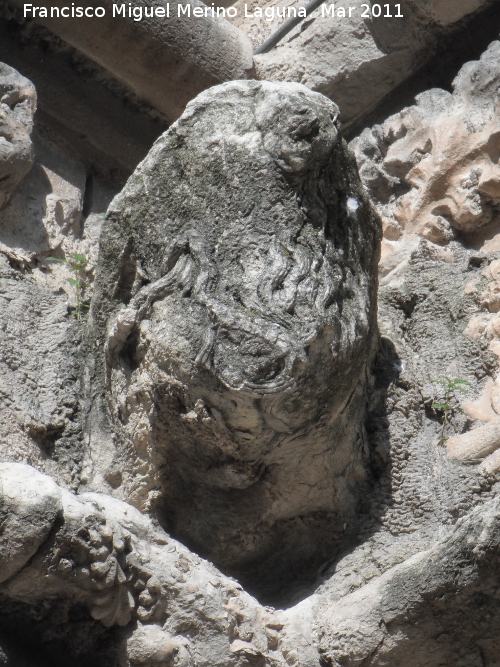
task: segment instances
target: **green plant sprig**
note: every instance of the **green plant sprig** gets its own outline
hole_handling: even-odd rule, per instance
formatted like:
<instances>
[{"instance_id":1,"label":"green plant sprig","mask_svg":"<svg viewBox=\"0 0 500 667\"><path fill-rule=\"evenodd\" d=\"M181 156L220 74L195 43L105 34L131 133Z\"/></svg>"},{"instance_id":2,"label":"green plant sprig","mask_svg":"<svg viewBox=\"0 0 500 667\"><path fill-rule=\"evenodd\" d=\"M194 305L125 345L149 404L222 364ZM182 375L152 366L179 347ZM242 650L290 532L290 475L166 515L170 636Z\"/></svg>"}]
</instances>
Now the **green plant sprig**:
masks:
<instances>
[{"instance_id":1,"label":"green plant sprig","mask_svg":"<svg viewBox=\"0 0 500 667\"><path fill-rule=\"evenodd\" d=\"M90 283L86 280L87 274L91 269L88 258L84 255L79 253L74 252L69 254L67 258L62 259L53 257L46 257L47 261L54 262L67 265L73 276L68 278L69 284L74 288L76 295L76 303L75 314L78 321L83 320L84 311L90 307L84 300L84 295L85 289Z\"/></svg>"},{"instance_id":2,"label":"green plant sprig","mask_svg":"<svg viewBox=\"0 0 500 667\"><path fill-rule=\"evenodd\" d=\"M441 432L440 431L439 441L441 445L445 444L447 439L446 432L454 415L458 412L462 412L455 394L456 392L467 393L469 387L471 383L465 379L459 378L452 378L445 376L443 378L435 379L431 379L432 383L440 385L443 387L442 397L432 402L432 408L442 413Z\"/></svg>"}]
</instances>

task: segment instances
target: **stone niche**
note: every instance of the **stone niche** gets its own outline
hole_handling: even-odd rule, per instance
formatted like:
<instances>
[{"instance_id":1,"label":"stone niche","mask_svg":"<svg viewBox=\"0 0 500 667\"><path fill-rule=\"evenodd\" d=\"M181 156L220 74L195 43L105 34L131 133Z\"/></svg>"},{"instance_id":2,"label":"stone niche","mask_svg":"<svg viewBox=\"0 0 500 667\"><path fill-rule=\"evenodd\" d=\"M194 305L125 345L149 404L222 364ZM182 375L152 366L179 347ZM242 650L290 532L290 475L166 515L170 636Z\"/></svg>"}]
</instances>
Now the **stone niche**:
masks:
<instances>
[{"instance_id":1,"label":"stone niche","mask_svg":"<svg viewBox=\"0 0 500 667\"><path fill-rule=\"evenodd\" d=\"M91 451L100 451L89 464L89 488L111 489L143 510L156 509L164 526L179 539L226 570L242 577L287 578L306 562L319 562L349 535L367 476L368 451L363 427L367 374L377 342L376 305L379 220L364 194L352 156L336 130L337 107L330 101L298 84L241 81L220 85L198 96L175 125L161 137L110 206L103 229L90 326L89 354L99 351L95 368L98 391L90 410Z\"/></svg>"}]
</instances>

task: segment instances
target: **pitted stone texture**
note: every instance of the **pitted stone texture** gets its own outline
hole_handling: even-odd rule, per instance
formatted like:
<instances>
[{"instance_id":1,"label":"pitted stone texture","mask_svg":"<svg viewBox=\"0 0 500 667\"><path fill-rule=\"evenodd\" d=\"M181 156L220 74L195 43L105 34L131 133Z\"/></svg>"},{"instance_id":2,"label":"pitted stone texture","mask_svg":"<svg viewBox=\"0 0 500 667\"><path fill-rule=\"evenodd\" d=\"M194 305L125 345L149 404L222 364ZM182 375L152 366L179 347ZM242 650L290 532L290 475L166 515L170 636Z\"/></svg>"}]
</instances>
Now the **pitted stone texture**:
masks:
<instances>
[{"instance_id":1,"label":"pitted stone texture","mask_svg":"<svg viewBox=\"0 0 500 667\"><path fill-rule=\"evenodd\" d=\"M393 665L416 667L451 665L459 667L494 667L498 662L500 616L494 581L498 575L500 548L498 537L500 514L499 501L495 498L457 522L456 526L428 549L410 558L355 593L346 596L333 607L331 600L323 596L316 608L319 637L318 648L321 654L320 665L356 667L364 663L378 667ZM289 615L297 616L302 605L298 605ZM307 600L310 608L313 600Z\"/></svg>"},{"instance_id":2,"label":"pitted stone texture","mask_svg":"<svg viewBox=\"0 0 500 667\"><path fill-rule=\"evenodd\" d=\"M66 295L37 282L36 275L29 275L11 267L4 254L0 251L0 460L28 463L53 476L60 483L73 487L78 485L82 445L78 415L78 393L80 380L78 367L77 350L79 342L78 325L69 315Z\"/></svg>"},{"instance_id":3,"label":"pitted stone texture","mask_svg":"<svg viewBox=\"0 0 500 667\"><path fill-rule=\"evenodd\" d=\"M364 195L350 155L336 130L336 108L330 101L300 85L234 81L204 93L189 105L183 117L161 138L110 207L103 232L93 313L106 354L106 389L110 391L109 416L120 441L112 470L100 471L137 504L144 508L159 490L164 514L173 533L230 568L261 558L278 558L277 543L298 542L297 561L310 557L325 544L325 525L337 539L348 517L354 516L358 490L364 479L366 455L362 423L365 378L376 338L375 303L379 222Z\"/></svg>"},{"instance_id":4,"label":"pitted stone texture","mask_svg":"<svg viewBox=\"0 0 500 667\"><path fill-rule=\"evenodd\" d=\"M405 259L396 252L404 244L408 254L412 251L410 235L418 234L437 244L446 245L458 234L465 235L469 244L480 246L498 232L500 201L500 167L498 163L500 152L500 100L498 92L500 81L500 42L494 42L478 61L467 63L454 81L454 94L435 89L422 94L417 99L417 104L388 119L384 124L364 131L351 145L356 155L362 180L381 211L384 219L384 237L382 275L388 273ZM485 245L484 250L497 250L498 238Z\"/></svg>"},{"instance_id":5,"label":"pitted stone texture","mask_svg":"<svg viewBox=\"0 0 500 667\"><path fill-rule=\"evenodd\" d=\"M86 180L86 170L84 164L71 157L35 131L33 139L35 154L33 168L20 185L8 204L0 213L0 241L5 245L40 257L60 251L70 251L79 247L75 244L81 235L83 225L82 212Z\"/></svg>"},{"instance_id":6,"label":"pitted stone texture","mask_svg":"<svg viewBox=\"0 0 500 667\"><path fill-rule=\"evenodd\" d=\"M4 63L0 63L0 208L7 202L14 189L30 169L33 159L33 152L30 136L33 124L33 117L36 106L36 95L34 87L29 80L23 77L15 70Z\"/></svg>"},{"instance_id":7,"label":"pitted stone texture","mask_svg":"<svg viewBox=\"0 0 500 667\"><path fill-rule=\"evenodd\" d=\"M500 249L500 95L500 42L494 41L478 61L465 63L454 82L453 94L440 90L428 91L417 98L417 104L388 119L383 125L366 130L351 145L355 152L363 181L382 213L384 233L380 271L383 287L410 281L408 267L424 246L427 253L442 261L441 282L447 283L452 272L451 265L464 246L480 251L479 258L470 257L469 280L459 288L469 303L466 311L468 318L467 326L461 325L465 346L467 337L495 353L500 340L498 328L498 294L500 289L497 254ZM487 456L479 471L488 475L500 471L499 440L492 426L485 426L475 432L454 434L447 445L451 457L464 462L479 462ZM489 421L497 418L497 388L482 386L483 397L477 407L469 401L464 407L471 420ZM463 358L458 357L454 368L463 368ZM483 271L472 273L483 262ZM440 345L432 341L432 349L439 349ZM449 289L447 299L456 299Z\"/></svg>"},{"instance_id":8,"label":"pitted stone texture","mask_svg":"<svg viewBox=\"0 0 500 667\"><path fill-rule=\"evenodd\" d=\"M83 253L93 265L97 258L97 244L105 209L114 192L98 179L87 179L84 165L68 155L35 130L33 141L36 154L34 165L0 212L0 460L26 462L51 475L60 483L74 488L78 486L83 447L77 395L82 378L77 357L80 336L79 327L69 306L74 305L76 298L75 288L67 281L71 274L67 265L45 262L45 256L54 255L63 258L74 252ZM87 277L90 282L93 275L90 271Z\"/></svg>"},{"instance_id":9,"label":"pitted stone texture","mask_svg":"<svg viewBox=\"0 0 500 667\"><path fill-rule=\"evenodd\" d=\"M434 296L440 290L442 303L454 304L442 310L446 320L446 309L456 314L453 321L468 317L460 326L460 339L465 334L462 344L469 346L468 337L494 349L500 336L497 326L497 298L499 279L497 253L500 248L500 165L500 135L498 129L500 118L500 42L493 42L480 60L466 63L455 80L453 94L438 89L428 91L417 98L417 104L388 119L383 125L366 130L351 144L357 159L362 179L382 215L384 232L380 272L383 277L381 295L411 290L413 296L391 301L404 312L405 318L411 320L417 315L424 296L418 296L425 282L420 278L419 257L424 255L440 264L438 279L432 278ZM446 337L433 333L420 357L425 364ZM453 265L461 255L463 279L459 284L455 282ZM432 331L438 313L434 314L419 326ZM463 356L456 353L456 369L461 367ZM416 338L411 341L411 348L416 349ZM408 323L403 331L408 339ZM460 299L465 306L457 306ZM418 340L426 340L419 333Z\"/></svg>"}]
</instances>

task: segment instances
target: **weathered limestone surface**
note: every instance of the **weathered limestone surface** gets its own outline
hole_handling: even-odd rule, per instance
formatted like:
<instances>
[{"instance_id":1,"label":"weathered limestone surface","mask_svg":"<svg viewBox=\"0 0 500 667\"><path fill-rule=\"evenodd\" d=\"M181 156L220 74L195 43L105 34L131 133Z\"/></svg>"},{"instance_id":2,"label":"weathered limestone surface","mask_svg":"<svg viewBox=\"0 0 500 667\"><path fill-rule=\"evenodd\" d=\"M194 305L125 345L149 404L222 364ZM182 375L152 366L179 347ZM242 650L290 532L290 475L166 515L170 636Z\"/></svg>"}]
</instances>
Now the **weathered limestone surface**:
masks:
<instances>
[{"instance_id":1,"label":"weathered limestone surface","mask_svg":"<svg viewBox=\"0 0 500 667\"><path fill-rule=\"evenodd\" d=\"M5 130L4 140L0 145L0 173L5 175L0 187L0 194L3 198L0 214L0 448L2 459L28 462L50 472L60 481L75 485L78 468L78 458L74 426L71 422L77 412L75 369L67 362L76 348L74 328L67 319L67 304L54 291L40 275L23 276L18 269L35 264L38 253L58 248L79 219L82 193L52 172L44 170L38 162L30 176L26 177L35 156L31 138L36 93L31 83L9 67L0 64L2 100L1 105ZM64 435L69 437L65 446L58 446L58 455L63 473L59 474L53 459L55 441ZM70 170L67 177L75 183ZM23 176L27 179L19 184Z\"/></svg>"},{"instance_id":2,"label":"weathered limestone surface","mask_svg":"<svg viewBox=\"0 0 500 667\"><path fill-rule=\"evenodd\" d=\"M375 323L376 264L378 259L379 221L364 196L350 156L335 127L337 109L331 102L299 85L237 82L218 87L197 97L176 125L159 140L109 209L103 232L92 318L105 359L106 377L102 379L109 424L117 439L107 470L100 456L104 436L94 427L94 485L102 476L125 497L144 509L160 494L159 508L173 533L226 567L279 559L279 551L294 542L296 562L313 557L315 549L338 538L355 509L367 459L362 420L367 368L377 339ZM331 537L323 537L328 524Z\"/></svg>"},{"instance_id":3,"label":"weathered limestone surface","mask_svg":"<svg viewBox=\"0 0 500 667\"><path fill-rule=\"evenodd\" d=\"M202 90L223 81L251 77L265 79L298 81L332 98L339 106L342 123L359 125L360 119L400 82L412 74L431 56L447 34L489 5L489 1L406 3L403 8L405 19L360 19L361 3L336 3L337 11L348 6L356 6L353 18L317 18L317 11L270 53L252 60L251 45L247 35L258 45L281 21L244 18L243 2L236 5L239 15L233 22L209 17L176 17L178 3L171 3L171 17L165 19L134 21L132 17L112 16L111 2L103 3L108 13L105 19L80 19L26 20L23 16L24 3L19 0L0 3L0 59L27 75L37 86L39 104L38 125L48 126L64 140L73 155L121 185L147 153L152 143L182 112L187 102ZM250 14L263 4L248 2ZM57 6L52 2L36 6L58 7L65 4L62 0ZM205 5L195 3L189 7L199 10ZM275 9L274 0L265 7ZM147 2L137 8L151 7Z\"/></svg>"},{"instance_id":4,"label":"weathered limestone surface","mask_svg":"<svg viewBox=\"0 0 500 667\"><path fill-rule=\"evenodd\" d=\"M22 464L0 464L0 500L2 571L0 591L4 607L8 600L21 601L31 606L43 600L46 604L40 620L67 630L66 640L74 661L82 649L97 650L100 628L129 627L117 636L110 655L102 654L99 659L121 667L150 667L166 664L178 667L230 667L248 663L259 665L286 665L278 649L278 628L283 627L274 616L263 608L234 581L223 576L211 565L171 538L130 505L100 494L85 494L77 497L58 487L51 479ZM90 614L90 620L78 634L71 636L71 609L83 604ZM275 641L267 662L268 645Z\"/></svg>"},{"instance_id":5,"label":"weathered limestone surface","mask_svg":"<svg viewBox=\"0 0 500 667\"><path fill-rule=\"evenodd\" d=\"M354 0L325 3L325 7L335 4L335 16L323 15L324 9L319 8L295 28L271 51L254 57L257 77L266 80L299 82L329 97L339 106L341 121L349 125L361 118L392 90L425 63L432 54L437 44L457 22L492 4L489 0L469 0L465 2L450 2L410 0L399 4L404 18L396 18L396 3L390 3L390 12L394 18L385 18L386 4L379 3L382 13L380 17L372 16L371 11L365 18L363 6L377 4ZM240 29L251 37L256 48L286 20L281 17L269 21L266 17L254 18L255 9L280 8L296 3L268 2L238 0L235 5L239 10L238 17L233 20ZM249 16L245 16L244 7L246 3ZM349 18L349 7L355 9Z\"/></svg>"},{"instance_id":6,"label":"weathered limestone surface","mask_svg":"<svg viewBox=\"0 0 500 667\"><path fill-rule=\"evenodd\" d=\"M478 61L465 64L455 81L453 94L440 90L432 90L417 97L417 104L388 119L383 125L366 130L352 143L358 162L362 179L383 215L384 237L380 271L387 285L398 281L407 272L409 260L422 244L418 237L428 240L430 253L443 261L443 274L447 273L446 264L452 263L462 243L479 251L485 266L460 287L471 304L467 308L469 320L464 331L465 337L479 342L497 355L499 336L496 326L499 288L498 273L500 186L500 136L498 131L500 116L499 82L500 42L494 42ZM464 408L469 418L490 423L476 431L453 435L447 444L449 455L459 460L476 463L487 457L480 469L488 474L499 469L498 404L498 384L491 379L481 388L482 396L477 403L467 401Z\"/></svg>"},{"instance_id":7,"label":"weathered limestone surface","mask_svg":"<svg viewBox=\"0 0 500 667\"><path fill-rule=\"evenodd\" d=\"M30 169L33 159L33 154L30 136L33 124L33 117L36 106L36 94L33 85L12 68L0 62L0 205L0 209L5 205L16 186Z\"/></svg>"},{"instance_id":8,"label":"weathered limestone surface","mask_svg":"<svg viewBox=\"0 0 500 667\"><path fill-rule=\"evenodd\" d=\"M287 611L278 612L262 607L237 584L171 538L130 505L104 495L89 493L77 497L56 486L51 479L21 464L0 464L0 504L3 529L0 542L12 575L0 585L3 607L22 602L28 610L43 600L45 609L35 618L40 627L56 627L72 659L95 652L108 628L124 628L100 654L101 661L121 667L149 667L165 664L181 667L233 667L250 666L355 667L368 659L373 666L402 665L413 667L451 663L457 667L492 667L497 664L499 617L495 583L498 577L500 507L496 498L459 521L429 548L392 569L355 593L336 600L325 587ZM72 630L71 615L80 604L91 617L76 635Z\"/></svg>"},{"instance_id":9,"label":"weathered limestone surface","mask_svg":"<svg viewBox=\"0 0 500 667\"><path fill-rule=\"evenodd\" d=\"M49 254L64 258L72 252L84 253L93 263L97 258L97 240L105 209L115 191L97 178L88 178L84 165L63 151L38 132L31 137L35 99L35 92L31 83L6 66L0 65L4 119L18 134L7 134L7 139L0 143L0 174L11 174L0 185L3 205L0 209L0 456L3 461L23 461L50 473L60 483L76 488L79 484L83 445L78 398L81 380L77 352L81 337L78 327L68 309L68 301L74 304L74 290L68 283L69 269L59 264L49 264L44 260Z\"/></svg>"},{"instance_id":10,"label":"weathered limestone surface","mask_svg":"<svg viewBox=\"0 0 500 667\"><path fill-rule=\"evenodd\" d=\"M425 0L419 3L413 2L422 12L426 16L440 25L445 26L462 19L466 16L480 9L488 4L482 0L464 0L463 2L457 3L452 0Z\"/></svg>"},{"instance_id":11,"label":"weathered limestone surface","mask_svg":"<svg viewBox=\"0 0 500 667\"><path fill-rule=\"evenodd\" d=\"M259 46L289 17L288 8L294 4L289 2L281 3L272 2L264 3L256 1L248 2L246 12L243 4L237 0L234 5L238 12L236 17L232 18L232 22L246 32L251 39L255 47ZM421 19L430 21L434 28L438 26L448 26L463 19L473 13L488 6L489 2L484 0L466 0L457 4L451 0L425 0L421 2L410 0L400 5L400 13L407 17L413 17L417 11ZM325 11L314 11L303 23L307 24L313 20L316 29L317 19L327 17L333 18L338 29L342 29L342 24L349 24L351 31L359 18L368 18L361 15L368 15L370 20L364 21L364 25L369 25L373 19L381 18L386 19L392 17L386 16L388 9L381 4L381 17L374 16L377 12L368 12L361 8L362 3L351 2L347 3L342 1L335 3L325 3ZM399 13L395 2L390 4L389 12L394 17ZM285 37L284 42L288 41L294 34L297 39L297 33L290 33L290 37ZM306 2L294 7L306 6ZM335 6L334 10L328 8L331 4ZM402 26L405 22L397 21Z\"/></svg>"},{"instance_id":12,"label":"weathered limestone surface","mask_svg":"<svg viewBox=\"0 0 500 667\"><path fill-rule=\"evenodd\" d=\"M474 428L498 418L498 393L494 314L485 311L495 308L495 283L498 275L496 241L498 226L497 204L478 184L495 176L499 160L494 148L498 121L498 44L494 42L479 62L468 63L457 78L453 95L437 89L419 97L417 105L364 132L353 144L362 179L383 217L384 232L379 291L379 325L383 343L374 370L376 381L368 429L380 485L374 492L370 511L383 528L364 545L364 554L376 569L388 556L376 556L387 532L398 538L389 550L399 558L407 546L411 551L419 541L424 549L430 527L449 525L496 492L496 454L496 424L475 433ZM444 400L436 381L445 377L466 379L470 383L468 396L457 394L450 400L462 402L464 413L455 412L444 432L448 448L439 447L443 415L432 403ZM448 231L446 237L427 234L429 222ZM342 570L357 566L362 552L343 563ZM484 436L483 456L476 455ZM480 336L481 326L489 332Z\"/></svg>"},{"instance_id":13,"label":"weathered limestone surface","mask_svg":"<svg viewBox=\"0 0 500 667\"><path fill-rule=\"evenodd\" d=\"M0 212L0 246L13 257L17 256L33 268L47 256L67 256L72 252L84 253L94 263L97 259L97 241L105 210L117 189L98 178L88 174L84 164L59 148L43 134L35 132L33 136L34 162L31 170L19 185L9 202ZM49 273L47 264L44 276L36 273L38 278L53 287L59 286L67 290L66 271L53 264Z\"/></svg>"},{"instance_id":14,"label":"weathered limestone surface","mask_svg":"<svg viewBox=\"0 0 500 667\"><path fill-rule=\"evenodd\" d=\"M466 0L462 2L432 0L399 2L405 18L385 18L386 3L372 3L382 8L382 16L362 17L364 3L360 0L325 3L325 7L335 4L335 16L323 16L320 8L291 32L269 53L252 58L251 40L256 47L284 21L283 14L273 20L266 17L253 18L254 11L299 4L288 2L236 2L237 17L227 20L221 18L177 16L178 2L170 3L171 17L136 21L130 16L113 16L111 0L90 5L103 6L107 12L104 18L34 18L34 23L45 27L90 59L102 66L110 75L172 122L181 114L187 102L209 86L230 80L253 77L263 80L292 81L302 83L334 100L340 108L342 122L354 124L374 107L400 83L418 70L435 52L438 45L451 31L493 4L495 0ZM123 164L143 149L139 137L136 145L127 146L122 133L128 123L126 108L117 128L113 128L108 115L116 105L113 100L105 99L103 112L97 115L100 121L94 132L113 159ZM47 106L53 106L59 120L73 124L79 113L70 106L67 119L60 112L61 102L67 105L73 95L74 82L66 80L66 101L56 87L47 85L41 76L44 98L46 89L54 89L54 104L46 97ZM120 144L119 152L108 146L100 128L105 126ZM25 4L20 0L9 0L8 6L16 7L20 17ZM64 0L36 5L49 8L65 6ZM90 90L81 97L93 96L96 81L89 81ZM206 5L193 0L189 8L203 9ZM148 0L138 5L139 9L158 5ZM390 13L396 15L396 3L390 3ZM80 121L88 129L85 114L80 114ZM105 86L101 86L104 98L108 97ZM233 4L220 1L214 5ZM92 141L92 131L85 139ZM38 72L35 62L33 76ZM351 18L348 8L354 8Z\"/></svg>"},{"instance_id":15,"label":"weathered limestone surface","mask_svg":"<svg viewBox=\"0 0 500 667\"><path fill-rule=\"evenodd\" d=\"M499 533L500 509L497 498L457 522L452 531L426 551L418 554L386 573L370 584L333 605L331 600L324 596L317 611L317 622L319 630L319 648L322 658L321 665L351 667L365 663L375 667L389 666L424 667L431 665L452 665L456 667L492 667L498 663L500 617L496 582L499 569Z\"/></svg>"},{"instance_id":16,"label":"weathered limestone surface","mask_svg":"<svg viewBox=\"0 0 500 667\"><path fill-rule=\"evenodd\" d=\"M44 26L106 69L135 93L165 115L169 123L179 117L188 102L204 89L228 80L246 78L252 70L251 46L245 35L225 20L208 17L177 16L177 2L170 2L171 18L146 18L136 22L133 17L113 14L113 1L107 0L91 1L86 7L105 7L106 15L100 18L50 18L50 8L67 6L65 0L52 1L38 4L49 9L49 18L35 17L35 22ZM146 0L137 7L166 7L168 3L156 3ZM200 0L192 0L181 4L201 8L206 7ZM10 0L10 4L23 10L25 4L20 0Z\"/></svg>"},{"instance_id":17,"label":"weathered limestone surface","mask_svg":"<svg viewBox=\"0 0 500 667\"><path fill-rule=\"evenodd\" d=\"M474 237L481 243L480 230L485 234L484 243L499 206L500 170L498 159L500 152L500 100L498 94L500 58L500 42L494 42L478 61L466 64L455 79L453 95L442 90L431 90L419 96L415 105L390 118L382 125L366 130L352 144L364 183L384 214L384 233L387 251L401 243L401 238L417 234L444 246L458 234L466 235L471 243Z\"/></svg>"},{"instance_id":18,"label":"weathered limestone surface","mask_svg":"<svg viewBox=\"0 0 500 667\"><path fill-rule=\"evenodd\" d=\"M57 517L60 508L59 497L60 493L56 484L50 477L40 475L35 469L25 466L21 468L17 465L2 463L0 482L2 539L2 550L0 554L0 583L5 582L23 568L47 537ZM19 477L19 470L23 471L23 477Z\"/></svg>"},{"instance_id":19,"label":"weathered limestone surface","mask_svg":"<svg viewBox=\"0 0 500 667\"><path fill-rule=\"evenodd\" d=\"M74 159L84 163L87 169L92 168L94 172L121 187L140 161L144 158L155 140L168 126L166 120L140 100L101 67L42 27L13 18L4 4L0 4L0 59L30 79L36 88L37 96L36 131L50 131L52 141L56 140Z\"/></svg>"},{"instance_id":20,"label":"weathered limestone surface","mask_svg":"<svg viewBox=\"0 0 500 667\"><path fill-rule=\"evenodd\" d=\"M25 276L10 266L4 253L0 251L0 456L3 461L24 461L50 473L59 481L75 488L78 484L82 452L77 399L79 382L76 355L79 338L76 323L68 318L67 295L51 289L31 276Z\"/></svg>"}]
</instances>

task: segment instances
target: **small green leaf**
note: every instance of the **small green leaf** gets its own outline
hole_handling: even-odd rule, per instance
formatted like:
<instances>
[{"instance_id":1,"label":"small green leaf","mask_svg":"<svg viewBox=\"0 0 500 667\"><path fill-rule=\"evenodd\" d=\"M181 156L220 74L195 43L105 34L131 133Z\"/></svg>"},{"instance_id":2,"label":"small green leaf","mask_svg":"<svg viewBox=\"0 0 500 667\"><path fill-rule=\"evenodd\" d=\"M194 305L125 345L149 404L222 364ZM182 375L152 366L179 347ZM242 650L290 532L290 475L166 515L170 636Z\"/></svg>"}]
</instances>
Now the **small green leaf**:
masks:
<instances>
[{"instance_id":1,"label":"small green leaf","mask_svg":"<svg viewBox=\"0 0 500 667\"><path fill-rule=\"evenodd\" d=\"M470 385L470 383L466 381L462 380L459 382L457 381L454 385L454 390L459 391L463 393L467 393Z\"/></svg>"},{"instance_id":2,"label":"small green leaf","mask_svg":"<svg viewBox=\"0 0 500 667\"><path fill-rule=\"evenodd\" d=\"M75 287L79 287L80 286L80 282L77 280L73 278L69 277L68 280L68 281L71 285Z\"/></svg>"},{"instance_id":3,"label":"small green leaf","mask_svg":"<svg viewBox=\"0 0 500 667\"><path fill-rule=\"evenodd\" d=\"M437 401L432 403L432 407L437 410L445 410L449 409L449 404L444 402L437 402Z\"/></svg>"},{"instance_id":4,"label":"small green leaf","mask_svg":"<svg viewBox=\"0 0 500 667\"><path fill-rule=\"evenodd\" d=\"M76 261L81 262L87 263L88 261L85 255L81 254L74 252L76 253L70 253L69 256Z\"/></svg>"},{"instance_id":5,"label":"small green leaf","mask_svg":"<svg viewBox=\"0 0 500 667\"><path fill-rule=\"evenodd\" d=\"M46 261L52 262L61 263L65 264L68 263L66 259L62 259L53 257L45 257Z\"/></svg>"}]
</instances>

